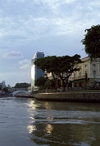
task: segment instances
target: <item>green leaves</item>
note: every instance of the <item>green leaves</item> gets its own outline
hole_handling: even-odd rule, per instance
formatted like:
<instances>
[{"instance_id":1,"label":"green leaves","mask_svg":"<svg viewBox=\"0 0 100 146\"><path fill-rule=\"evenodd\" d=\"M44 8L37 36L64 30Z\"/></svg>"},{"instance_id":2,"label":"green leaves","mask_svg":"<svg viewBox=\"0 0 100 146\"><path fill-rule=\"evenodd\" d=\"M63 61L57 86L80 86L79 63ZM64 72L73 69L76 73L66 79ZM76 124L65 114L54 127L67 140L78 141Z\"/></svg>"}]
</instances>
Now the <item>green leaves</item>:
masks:
<instances>
[{"instance_id":1,"label":"green leaves","mask_svg":"<svg viewBox=\"0 0 100 146\"><path fill-rule=\"evenodd\" d=\"M88 33L85 34L85 37L82 41L82 42L85 46L85 52L92 58L90 59L100 57L100 25L95 25L97 26L93 26L89 29L84 30Z\"/></svg>"},{"instance_id":2,"label":"green leaves","mask_svg":"<svg viewBox=\"0 0 100 146\"><path fill-rule=\"evenodd\" d=\"M79 70L79 68L75 67L76 64L81 63L80 56L81 55L76 54L73 56L62 56L58 57L54 56L50 56L42 58L36 60L35 63L38 67L44 71L47 71L45 72L49 73L51 72L55 77L56 78L57 78L67 83L68 79L73 72Z\"/></svg>"},{"instance_id":3,"label":"green leaves","mask_svg":"<svg viewBox=\"0 0 100 146\"><path fill-rule=\"evenodd\" d=\"M52 78L52 80L50 80L47 78L42 77L38 78L35 82L35 85L39 87L41 89L48 89L55 88L55 82Z\"/></svg>"}]
</instances>

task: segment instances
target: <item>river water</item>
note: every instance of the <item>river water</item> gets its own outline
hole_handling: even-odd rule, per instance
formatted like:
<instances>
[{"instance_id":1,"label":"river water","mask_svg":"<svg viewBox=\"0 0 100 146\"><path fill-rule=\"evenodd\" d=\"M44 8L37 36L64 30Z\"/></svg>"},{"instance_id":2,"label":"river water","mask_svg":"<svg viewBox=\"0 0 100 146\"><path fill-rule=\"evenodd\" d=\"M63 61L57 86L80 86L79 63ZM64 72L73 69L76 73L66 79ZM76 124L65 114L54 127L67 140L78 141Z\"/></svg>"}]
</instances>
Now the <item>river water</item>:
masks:
<instances>
[{"instance_id":1,"label":"river water","mask_svg":"<svg viewBox=\"0 0 100 146\"><path fill-rule=\"evenodd\" d=\"M12 97L8 97L6 98L0 98L0 146L54 146L99 146L100 144L100 104L92 103L84 104L86 103L79 103L57 102L50 102L36 101L32 99L18 98Z\"/></svg>"}]
</instances>

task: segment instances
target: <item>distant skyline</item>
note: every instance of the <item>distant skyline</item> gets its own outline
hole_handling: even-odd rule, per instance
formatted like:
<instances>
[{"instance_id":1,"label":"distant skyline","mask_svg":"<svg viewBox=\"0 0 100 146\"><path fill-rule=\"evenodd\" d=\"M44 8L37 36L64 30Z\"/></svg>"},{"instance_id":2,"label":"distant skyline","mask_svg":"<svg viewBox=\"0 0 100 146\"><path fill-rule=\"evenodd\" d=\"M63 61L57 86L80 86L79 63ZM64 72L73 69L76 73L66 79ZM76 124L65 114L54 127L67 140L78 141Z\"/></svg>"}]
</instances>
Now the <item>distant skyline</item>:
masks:
<instances>
[{"instance_id":1,"label":"distant skyline","mask_svg":"<svg viewBox=\"0 0 100 146\"><path fill-rule=\"evenodd\" d=\"M96 1L90 0L85 1L83 0L30 0L32 1L26 0L0 0L0 82L5 80L7 84L14 85L18 82L30 82L30 72L31 60L33 56L37 51L44 52L45 56L52 55L62 56L63 55L69 55L80 54L82 58L87 56L84 50L84 46L82 45L81 41L84 37L85 33L85 29L89 28L93 25L96 25L100 23L100 0L94 0Z\"/></svg>"}]
</instances>

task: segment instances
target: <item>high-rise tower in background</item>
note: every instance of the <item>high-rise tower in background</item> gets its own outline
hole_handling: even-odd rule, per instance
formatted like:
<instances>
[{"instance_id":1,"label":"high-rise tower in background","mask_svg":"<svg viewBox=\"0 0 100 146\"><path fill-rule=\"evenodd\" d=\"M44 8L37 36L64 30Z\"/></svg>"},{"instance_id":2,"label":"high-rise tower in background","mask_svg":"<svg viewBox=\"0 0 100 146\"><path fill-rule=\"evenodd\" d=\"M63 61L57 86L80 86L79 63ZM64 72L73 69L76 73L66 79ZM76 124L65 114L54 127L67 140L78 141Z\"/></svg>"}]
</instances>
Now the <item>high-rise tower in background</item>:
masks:
<instances>
[{"instance_id":1,"label":"high-rise tower in background","mask_svg":"<svg viewBox=\"0 0 100 146\"><path fill-rule=\"evenodd\" d=\"M39 52L35 53L35 55L33 57L31 64L31 87L33 92L35 87L35 82L39 77L44 76L44 72L35 65L34 63L37 59L42 58L44 57L44 53L43 52Z\"/></svg>"}]
</instances>

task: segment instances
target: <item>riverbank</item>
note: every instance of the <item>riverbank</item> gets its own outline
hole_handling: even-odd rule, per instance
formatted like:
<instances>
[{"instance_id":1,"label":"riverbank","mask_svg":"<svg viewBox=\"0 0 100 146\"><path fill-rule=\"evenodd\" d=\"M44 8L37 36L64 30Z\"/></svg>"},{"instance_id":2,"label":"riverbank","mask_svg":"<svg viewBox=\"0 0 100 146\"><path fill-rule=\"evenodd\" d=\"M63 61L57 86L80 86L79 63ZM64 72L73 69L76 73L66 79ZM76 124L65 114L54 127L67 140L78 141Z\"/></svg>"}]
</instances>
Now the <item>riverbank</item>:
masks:
<instances>
[{"instance_id":1,"label":"riverbank","mask_svg":"<svg viewBox=\"0 0 100 146\"><path fill-rule=\"evenodd\" d=\"M0 95L0 98L7 97L12 97L12 94L2 94L4 95Z\"/></svg>"},{"instance_id":2,"label":"riverbank","mask_svg":"<svg viewBox=\"0 0 100 146\"><path fill-rule=\"evenodd\" d=\"M100 102L100 92L57 92L53 93L38 93L34 94L34 98L38 100L49 101L60 101L75 102Z\"/></svg>"}]
</instances>

